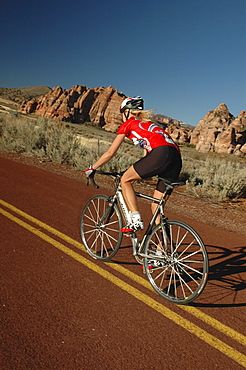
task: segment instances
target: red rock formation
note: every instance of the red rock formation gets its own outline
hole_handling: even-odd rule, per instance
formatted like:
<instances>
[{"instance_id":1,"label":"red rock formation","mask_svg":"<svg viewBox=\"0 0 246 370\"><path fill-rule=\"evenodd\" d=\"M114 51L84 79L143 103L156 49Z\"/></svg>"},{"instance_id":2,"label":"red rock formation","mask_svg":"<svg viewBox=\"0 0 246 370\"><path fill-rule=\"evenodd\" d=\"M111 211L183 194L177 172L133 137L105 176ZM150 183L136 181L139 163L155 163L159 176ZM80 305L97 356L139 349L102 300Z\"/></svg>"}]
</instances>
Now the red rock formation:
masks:
<instances>
[{"instance_id":1,"label":"red rock formation","mask_svg":"<svg viewBox=\"0 0 246 370\"><path fill-rule=\"evenodd\" d=\"M83 85L77 85L68 90L64 90L60 86L55 87L46 94L38 98L23 102L20 108L20 112L25 113L35 113L42 116L59 120L76 123L92 122L97 125L102 127L106 130L116 132L123 119L119 111L119 107L126 96L122 93L118 93L118 91L111 86L107 87L87 88ZM189 130L181 127L179 121L163 115L155 115L155 119L164 124L170 125L167 130L179 142L185 142L189 141Z\"/></svg>"},{"instance_id":2,"label":"red rock formation","mask_svg":"<svg viewBox=\"0 0 246 370\"><path fill-rule=\"evenodd\" d=\"M188 143L190 142L190 138L191 130L190 130L187 128L175 125L176 124L169 124L171 125L167 125L166 130L170 135L175 142L180 143Z\"/></svg>"},{"instance_id":3,"label":"red rock formation","mask_svg":"<svg viewBox=\"0 0 246 370\"><path fill-rule=\"evenodd\" d=\"M200 120L200 121L191 134L190 143L196 145L197 151L206 152L212 151L222 153L238 154L245 153L243 147L246 142L246 133L245 129L246 125L246 112L242 111L236 119L231 115L226 105L221 103L216 109L207 113L204 118Z\"/></svg>"},{"instance_id":4,"label":"red rock formation","mask_svg":"<svg viewBox=\"0 0 246 370\"><path fill-rule=\"evenodd\" d=\"M58 120L76 123L92 122L97 125L102 127L106 130L115 132L121 123L122 119L119 109L120 104L126 96L122 93L110 86L106 88L102 87L88 88L83 85L77 85L68 90L63 89L59 86L52 89L47 94L31 100L23 102L20 108L20 112L25 113L33 113ZM231 115L225 104L220 104L216 109L207 113L200 121L193 131L186 127L184 127L182 122L163 115L155 114L154 117L163 124L167 125L166 129L173 139L179 143L190 143L196 145L197 150L203 152L216 151L216 152L237 154L246 153L246 112L242 111L236 119Z\"/></svg>"},{"instance_id":5,"label":"red rock formation","mask_svg":"<svg viewBox=\"0 0 246 370\"><path fill-rule=\"evenodd\" d=\"M92 89L92 88L87 89L86 86L81 86L77 85L68 90L65 90L58 86L54 88L47 94L31 101L24 101L20 108L20 112L25 113L35 113L42 116L68 122L81 123L88 121L95 123L96 125L103 126L108 130L115 129L121 121L121 116L119 112L119 107L125 96L112 87L105 88L101 87Z\"/></svg>"}]
</instances>

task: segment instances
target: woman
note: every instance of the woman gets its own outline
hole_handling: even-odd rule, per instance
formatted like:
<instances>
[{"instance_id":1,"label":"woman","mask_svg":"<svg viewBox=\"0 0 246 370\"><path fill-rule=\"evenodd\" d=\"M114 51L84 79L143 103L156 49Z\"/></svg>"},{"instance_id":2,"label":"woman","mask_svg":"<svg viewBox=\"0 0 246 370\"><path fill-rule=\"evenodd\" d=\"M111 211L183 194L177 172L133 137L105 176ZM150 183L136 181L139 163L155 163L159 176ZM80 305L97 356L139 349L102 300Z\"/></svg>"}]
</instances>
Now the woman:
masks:
<instances>
[{"instance_id":1,"label":"woman","mask_svg":"<svg viewBox=\"0 0 246 370\"><path fill-rule=\"evenodd\" d=\"M137 180L145 179L157 175L170 181L174 181L178 178L182 165L181 157L179 148L174 142L167 132L151 121L151 111L144 110L144 103L142 98L138 96L139 97L127 98L122 102L120 108L123 118L123 122L119 129L116 137L109 149L88 169L84 172L88 178L94 170L106 163L114 156L121 145L125 137L132 139L135 145L142 147L145 152L145 156L132 165L123 175L121 179L121 183L123 195L128 207L131 217L131 224L120 230L123 232L130 232L140 230L144 228L143 222L138 208L137 199L133 187L133 183ZM159 180L153 195L156 198L160 199L165 189L165 185L163 181ZM152 212L154 212L156 205L152 203Z\"/></svg>"}]
</instances>

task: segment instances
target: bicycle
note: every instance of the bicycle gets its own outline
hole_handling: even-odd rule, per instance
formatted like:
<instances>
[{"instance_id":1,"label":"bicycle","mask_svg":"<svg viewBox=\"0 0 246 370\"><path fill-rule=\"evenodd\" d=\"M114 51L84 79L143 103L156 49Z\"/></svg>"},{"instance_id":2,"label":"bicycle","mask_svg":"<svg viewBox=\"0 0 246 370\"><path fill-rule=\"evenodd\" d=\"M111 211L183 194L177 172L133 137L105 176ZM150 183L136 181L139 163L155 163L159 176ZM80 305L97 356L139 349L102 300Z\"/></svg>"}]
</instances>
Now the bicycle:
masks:
<instances>
[{"instance_id":1,"label":"bicycle","mask_svg":"<svg viewBox=\"0 0 246 370\"><path fill-rule=\"evenodd\" d=\"M148 195L135 191L136 196L157 204L157 207L144 233L142 240L138 239L136 232L130 232L134 258L143 266L143 270L154 290L162 297L168 301L177 304L188 304L195 300L202 292L205 287L208 277L209 267L207 251L201 238L192 227L181 221L168 219L164 214L164 207L174 188L184 185L183 181L171 182L161 178L165 184L166 188L161 199L157 199ZM121 190L120 179L123 173L113 172L95 171L90 178L94 187L99 188L94 179L95 173L113 177L115 181L115 193L110 196L99 194L89 199L82 212L80 227L82 241L88 253L94 258L101 261L107 261L115 256L121 245L123 234L120 230L123 226L123 219L127 225L130 221L129 213ZM156 224L157 216L161 221Z\"/></svg>"}]
</instances>

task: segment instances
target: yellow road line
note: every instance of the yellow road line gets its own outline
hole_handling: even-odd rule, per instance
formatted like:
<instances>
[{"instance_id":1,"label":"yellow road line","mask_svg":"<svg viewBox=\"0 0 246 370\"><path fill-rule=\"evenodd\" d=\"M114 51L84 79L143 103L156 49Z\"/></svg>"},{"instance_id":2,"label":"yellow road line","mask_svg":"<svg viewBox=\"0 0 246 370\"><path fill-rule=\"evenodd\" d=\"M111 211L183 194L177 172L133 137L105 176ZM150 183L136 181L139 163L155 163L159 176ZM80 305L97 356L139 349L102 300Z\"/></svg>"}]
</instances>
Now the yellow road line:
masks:
<instances>
[{"instance_id":1,"label":"yellow road line","mask_svg":"<svg viewBox=\"0 0 246 370\"><path fill-rule=\"evenodd\" d=\"M26 219L39 226L43 228L53 234L57 236L71 244L80 249L85 251L85 249L83 245L66 235L60 232L52 227L41 221L31 216L17 208L6 202L1 199L0 200L0 204L13 211Z\"/></svg>"},{"instance_id":2,"label":"yellow road line","mask_svg":"<svg viewBox=\"0 0 246 370\"><path fill-rule=\"evenodd\" d=\"M207 324L221 332L236 341L245 346L246 346L246 336L238 332L205 313L191 306L187 306L179 305L178 307L183 310L194 316ZM139 284L152 291L153 289L148 280L141 277L121 266L116 264L110 263L105 263L112 268L128 277Z\"/></svg>"},{"instance_id":3,"label":"yellow road line","mask_svg":"<svg viewBox=\"0 0 246 370\"><path fill-rule=\"evenodd\" d=\"M184 310L203 321L207 324L213 327L221 332L226 335L237 341L241 344L246 345L246 336L225 325L217 320L199 310L194 307L188 306L179 306L179 308ZM16 213L22 216L33 223L43 228L53 234L66 241L80 250L85 251L84 245L80 243L39 220L29 215L17 208L8 203L7 203L0 199L0 204L10 209ZM139 276L125 268L116 264L112 263L104 263L111 268L121 273L139 284L152 291L153 290L149 282L145 279Z\"/></svg>"},{"instance_id":4,"label":"yellow road line","mask_svg":"<svg viewBox=\"0 0 246 370\"><path fill-rule=\"evenodd\" d=\"M3 215L21 226L55 247L100 275L131 295L161 314L205 342L246 368L246 356L199 327L166 307L160 304L150 297L115 276L84 257L80 255L44 233L2 209L0 211Z\"/></svg>"},{"instance_id":5,"label":"yellow road line","mask_svg":"<svg viewBox=\"0 0 246 370\"><path fill-rule=\"evenodd\" d=\"M187 312L223 333L224 334L230 337L234 340L246 346L246 336L238 332L199 310L194 307L188 306L179 306L179 308ZM43 228L53 234L64 240L80 250L85 251L84 245L48 225L29 215L17 208L7 203L0 199L0 204L8 208L35 224ZM125 276L146 288L153 291L153 289L148 280L139 276L120 265L112 263L113 262L107 263L105 262L109 267L119 272Z\"/></svg>"}]
</instances>

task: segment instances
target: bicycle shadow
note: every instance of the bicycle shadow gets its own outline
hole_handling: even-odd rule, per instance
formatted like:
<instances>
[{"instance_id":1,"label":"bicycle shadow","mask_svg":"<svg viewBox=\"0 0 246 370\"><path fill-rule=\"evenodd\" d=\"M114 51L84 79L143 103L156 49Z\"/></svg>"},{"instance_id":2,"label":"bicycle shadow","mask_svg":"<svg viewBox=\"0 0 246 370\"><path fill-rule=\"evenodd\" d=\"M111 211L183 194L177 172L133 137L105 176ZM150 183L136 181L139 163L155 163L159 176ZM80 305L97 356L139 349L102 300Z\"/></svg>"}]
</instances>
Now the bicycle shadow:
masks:
<instances>
[{"instance_id":1,"label":"bicycle shadow","mask_svg":"<svg viewBox=\"0 0 246 370\"><path fill-rule=\"evenodd\" d=\"M209 275L207 285L205 289L206 291L206 297L204 294L204 299L214 301L213 303L197 302L190 303L190 305L196 307L242 307L246 306L246 301L242 303L236 303L236 301L240 292L246 289L246 246L242 246L234 247L234 249L229 249L224 247L209 245L205 245L208 252L210 269L209 267ZM140 265L137 261L133 262L132 257L132 245L126 245L121 247L124 252L124 257L129 256L126 260L114 260L111 262L121 265ZM223 303L223 301L230 299L231 303ZM199 299L203 299L203 293Z\"/></svg>"},{"instance_id":2,"label":"bicycle shadow","mask_svg":"<svg viewBox=\"0 0 246 370\"><path fill-rule=\"evenodd\" d=\"M130 244L128 245L120 246L120 252L123 252L124 256L122 260L117 259L115 258L119 257L119 251L118 254L113 258L112 258L111 262L116 264L123 265L135 266L139 266L139 263L135 260L134 262L133 258L134 258L133 254L132 245Z\"/></svg>"},{"instance_id":3,"label":"bicycle shadow","mask_svg":"<svg viewBox=\"0 0 246 370\"><path fill-rule=\"evenodd\" d=\"M209 274L207 286L205 289L210 298L216 302L212 303L198 303L194 302L190 305L197 307L242 307L246 306L246 301L242 303L236 303L240 292L246 289L246 246L242 246L236 247L232 250L224 247L205 245L208 252L210 268L209 269ZM224 301L229 299L232 303L219 303L219 301ZM209 299L206 296L206 301Z\"/></svg>"}]
</instances>

